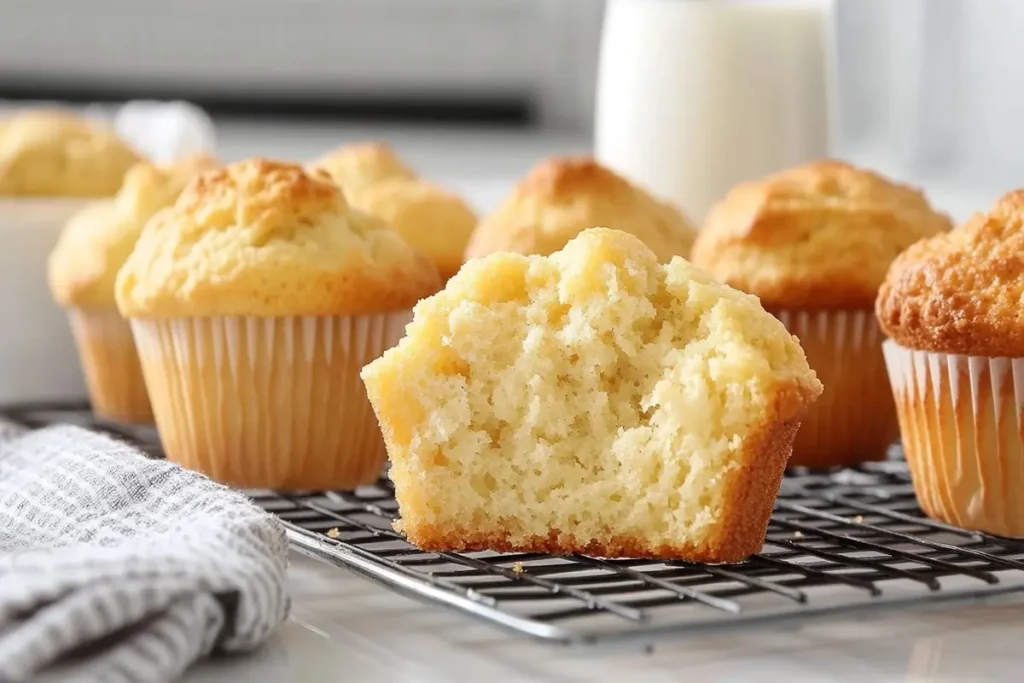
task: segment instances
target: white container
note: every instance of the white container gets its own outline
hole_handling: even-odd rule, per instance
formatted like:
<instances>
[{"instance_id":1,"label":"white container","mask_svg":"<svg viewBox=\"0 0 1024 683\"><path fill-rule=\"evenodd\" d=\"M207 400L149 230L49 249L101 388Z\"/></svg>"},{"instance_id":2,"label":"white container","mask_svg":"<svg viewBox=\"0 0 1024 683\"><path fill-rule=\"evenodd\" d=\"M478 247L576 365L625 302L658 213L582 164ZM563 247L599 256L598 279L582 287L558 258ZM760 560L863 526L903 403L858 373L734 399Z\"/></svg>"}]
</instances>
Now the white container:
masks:
<instances>
[{"instance_id":1,"label":"white container","mask_svg":"<svg viewBox=\"0 0 1024 683\"><path fill-rule=\"evenodd\" d=\"M709 207L737 183L792 166L828 156L833 73L831 0L608 0L599 67L595 131L597 159L675 203L697 222L702 221Z\"/></svg>"},{"instance_id":2,"label":"white container","mask_svg":"<svg viewBox=\"0 0 1024 683\"><path fill-rule=\"evenodd\" d=\"M27 401L85 398L85 387L66 313L54 302L48 286L47 260L67 220L90 200L65 199L0 198L0 333L0 403Z\"/></svg>"}]
</instances>

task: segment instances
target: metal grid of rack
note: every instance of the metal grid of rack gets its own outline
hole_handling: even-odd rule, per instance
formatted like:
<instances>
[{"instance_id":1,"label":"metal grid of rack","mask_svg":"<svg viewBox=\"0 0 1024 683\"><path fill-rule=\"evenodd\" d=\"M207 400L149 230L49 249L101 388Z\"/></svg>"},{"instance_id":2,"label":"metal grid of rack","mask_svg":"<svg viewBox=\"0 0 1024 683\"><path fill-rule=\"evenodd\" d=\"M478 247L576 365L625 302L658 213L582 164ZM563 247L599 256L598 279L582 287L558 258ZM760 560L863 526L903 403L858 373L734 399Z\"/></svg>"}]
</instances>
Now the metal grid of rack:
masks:
<instances>
[{"instance_id":1,"label":"metal grid of rack","mask_svg":"<svg viewBox=\"0 0 1024 683\"><path fill-rule=\"evenodd\" d=\"M899 458L830 473L794 472L785 477L762 552L740 564L714 566L674 562L550 556L541 554L429 553L416 549L390 527L398 512L389 480L353 491L286 494L249 491L255 502L281 518L297 551L354 571L398 591L459 610L516 632L542 640L578 644L625 638L646 638L658 633L699 630L771 620L803 618L825 613L970 597L1024 589L1024 542L952 528L924 517L915 500L905 464ZM35 427L63 421L109 432L158 457L163 455L154 429L113 424L94 419L85 404L12 407L0 411L1 416Z\"/></svg>"}]
</instances>

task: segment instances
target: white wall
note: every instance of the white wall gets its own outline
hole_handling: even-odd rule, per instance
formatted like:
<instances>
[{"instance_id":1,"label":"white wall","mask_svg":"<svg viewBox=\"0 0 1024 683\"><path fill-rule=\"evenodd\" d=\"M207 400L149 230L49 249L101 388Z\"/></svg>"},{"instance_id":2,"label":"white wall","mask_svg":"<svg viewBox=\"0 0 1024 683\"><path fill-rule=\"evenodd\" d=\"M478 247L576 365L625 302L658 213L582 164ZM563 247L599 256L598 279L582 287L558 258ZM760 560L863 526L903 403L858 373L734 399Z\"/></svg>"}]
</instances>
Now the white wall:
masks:
<instances>
[{"instance_id":1,"label":"white wall","mask_svg":"<svg viewBox=\"0 0 1024 683\"><path fill-rule=\"evenodd\" d=\"M288 94L337 90L352 95L410 93L524 95L535 96L546 121L567 127L589 124L602 4L599 0L176 0L167 3L154 0L34 0L0 3L0 77L38 78L60 76L81 82L118 83L152 86L188 84L194 91L227 93L257 89Z\"/></svg>"},{"instance_id":2,"label":"white wall","mask_svg":"<svg viewBox=\"0 0 1024 683\"><path fill-rule=\"evenodd\" d=\"M0 77L63 75L80 81L133 82L146 85L183 82L200 91L264 90L276 92L419 93L522 95L534 98L545 122L557 127L590 130L603 0L173 0L38 0L19 2L0 0ZM947 167L1023 171L1024 133L1024 0L837 0L843 141L891 157L893 166L916 168Z\"/></svg>"},{"instance_id":3,"label":"white wall","mask_svg":"<svg viewBox=\"0 0 1024 683\"><path fill-rule=\"evenodd\" d=\"M840 55L845 141L853 148L864 150L874 158L887 157L890 166L908 170L910 174L961 175L985 183L991 178L1006 182L1017 176L1017 184L1024 183L1024 65L1024 0L839 0Z\"/></svg>"}]
</instances>

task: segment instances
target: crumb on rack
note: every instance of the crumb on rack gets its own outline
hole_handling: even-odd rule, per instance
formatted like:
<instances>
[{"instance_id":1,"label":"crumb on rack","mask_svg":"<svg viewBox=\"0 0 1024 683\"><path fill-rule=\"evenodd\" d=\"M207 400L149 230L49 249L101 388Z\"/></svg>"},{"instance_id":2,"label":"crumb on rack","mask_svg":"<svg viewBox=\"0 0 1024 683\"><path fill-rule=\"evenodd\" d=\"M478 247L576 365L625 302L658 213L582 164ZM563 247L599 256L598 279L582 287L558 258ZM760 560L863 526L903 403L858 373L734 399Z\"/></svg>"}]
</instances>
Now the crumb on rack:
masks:
<instances>
[{"instance_id":1,"label":"crumb on rack","mask_svg":"<svg viewBox=\"0 0 1024 683\"><path fill-rule=\"evenodd\" d=\"M337 527L333 527L326 532L326 535L330 538L335 539L339 537L340 533L339 529Z\"/></svg>"},{"instance_id":2,"label":"crumb on rack","mask_svg":"<svg viewBox=\"0 0 1024 683\"><path fill-rule=\"evenodd\" d=\"M864 519L863 515L858 515L853 518L853 522L858 524L863 523Z\"/></svg>"},{"instance_id":3,"label":"crumb on rack","mask_svg":"<svg viewBox=\"0 0 1024 683\"><path fill-rule=\"evenodd\" d=\"M515 562L512 567L512 571L516 574L522 574L525 570L522 562Z\"/></svg>"},{"instance_id":4,"label":"crumb on rack","mask_svg":"<svg viewBox=\"0 0 1024 683\"><path fill-rule=\"evenodd\" d=\"M797 539L802 539L804 536L802 532L798 530L794 532L794 537Z\"/></svg>"}]
</instances>

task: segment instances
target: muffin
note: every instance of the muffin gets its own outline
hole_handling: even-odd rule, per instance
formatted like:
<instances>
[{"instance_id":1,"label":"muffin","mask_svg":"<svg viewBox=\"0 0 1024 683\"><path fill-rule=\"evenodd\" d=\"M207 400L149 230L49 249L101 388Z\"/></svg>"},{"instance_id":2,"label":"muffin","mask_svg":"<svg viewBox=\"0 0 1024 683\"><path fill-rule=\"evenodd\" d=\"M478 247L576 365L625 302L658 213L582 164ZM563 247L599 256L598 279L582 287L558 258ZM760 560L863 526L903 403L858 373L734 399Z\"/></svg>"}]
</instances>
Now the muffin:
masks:
<instances>
[{"instance_id":1,"label":"muffin","mask_svg":"<svg viewBox=\"0 0 1024 683\"><path fill-rule=\"evenodd\" d=\"M94 411L103 418L130 422L150 422L152 413L130 327L117 311L114 286L117 273L129 256L146 222L158 211L171 204L193 176L217 163L212 158L198 155L166 167L139 163L129 171L119 192L114 198L98 200L84 208L70 219L49 259L49 282L53 297L68 313Z\"/></svg>"},{"instance_id":2,"label":"muffin","mask_svg":"<svg viewBox=\"0 0 1024 683\"><path fill-rule=\"evenodd\" d=\"M830 467L883 459L899 432L881 348L882 336L873 313L874 301L888 267L897 254L922 237L942 233L951 227L947 217L933 210L922 193L871 172L841 162L829 161L802 166L736 187L712 209L693 249L693 262L724 283L754 295L798 337L825 390L803 423L794 445L791 466Z\"/></svg>"},{"instance_id":3,"label":"muffin","mask_svg":"<svg viewBox=\"0 0 1024 683\"><path fill-rule=\"evenodd\" d=\"M366 186L390 179L415 179L417 175L394 151L390 146L379 142L364 142L342 146L336 149L310 164L310 170L319 170L325 172L349 194Z\"/></svg>"},{"instance_id":4,"label":"muffin","mask_svg":"<svg viewBox=\"0 0 1024 683\"><path fill-rule=\"evenodd\" d=\"M920 505L928 516L959 527L1010 537L1024 537L1024 422L1024 322L1020 313L1024 291L1024 189L1003 196L987 214L977 214L955 231L919 242L896 258L877 297L877 317L889 339L884 346L906 457Z\"/></svg>"},{"instance_id":5,"label":"muffin","mask_svg":"<svg viewBox=\"0 0 1024 683\"><path fill-rule=\"evenodd\" d=\"M392 178L368 186L349 194L347 189L343 187L355 207L379 217L398 231L406 242L432 259L445 280L454 275L462 266L465 249L477 223L477 217L474 211L462 198L431 183L415 179Z\"/></svg>"},{"instance_id":6,"label":"muffin","mask_svg":"<svg viewBox=\"0 0 1024 683\"><path fill-rule=\"evenodd\" d=\"M532 255L549 255L561 249L583 230L596 226L605 226L630 233L640 238L662 263L677 255L688 256L696 233L678 211L590 158L550 158L538 164L493 213L483 219L471 239L466 252L467 260L500 251Z\"/></svg>"},{"instance_id":7,"label":"muffin","mask_svg":"<svg viewBox=\"0 0 1024 683\"><path fill-rule=\"evenodd\" d=\"M760 548L799 421L822 389L795 338L752 297L719 284L680 257L665 265L634 235L607 229L590 229L550 257L496 254L467 263L439 294L419 303L404 339L361 373L385 436L401 518L400 528L417 546L430 551L488 550L655 557L710 562L737 562Z\"/></svg>"},{"instance_id":8,"label":"muffin","mask_svg":"<svg viewBox=\"0 0 1024 683\"><path fill-rule=\"evenodd\" d=\"M142 159L112 130L69 113L49 110L27 110L9 119L0 129L0 196L17 197L108 197L117 192L128 169Z\"/></svg>"},{"instance_id":9,"label":"muffin","mask_svg":"<svg viewBox=\"0 0 1024 683\"><path fill-rule=\"evenodd\" d=\"M119 188L127 169L140 160L136 153L106 127L68 113L48 110L23 110L5 119L0 127L0 236L4 246L0 250L0 290L18 294L0 298L0 328L4 332L0 353L0 403L63 400L84 395L85 389L74 342L64 311L54 302L47 284L47 260L69 218L91 201L112 196Z\"/></svg>"},{"instance_id":10,"label":"muffin","mask_svg":"<svg viewBox=\"0 0 1024 683\"><path fill-rule=\"evenodd\" d=\"M343 190L347 199L355 208L377 216L400 233L407 243L433 260L445 281L461 268L465 249L479 219L468 203L453 193L422 179L387 145L377 142L366 142L341 147L312 164L309 169L327 173Z\"/></svg>"},{"instance_id":11,"label":"muffin","mask_svg":"<svg viewBox=\"0 0 1024 683\"><path fill-rule=\"evenodd\" d=\"M163 448L170 459L234 486L279 489L345 489L376 480L387 457L358 370L400 337L415 301L440 289L440 279L431 261L410 247L382 221L349 207L340 188L325 178L310 176L299 165L256 159L201 173L185 190L174 205L151 218L116 280L116 298L121 315L130 319Z\"/></svg>"}]
</instances>

